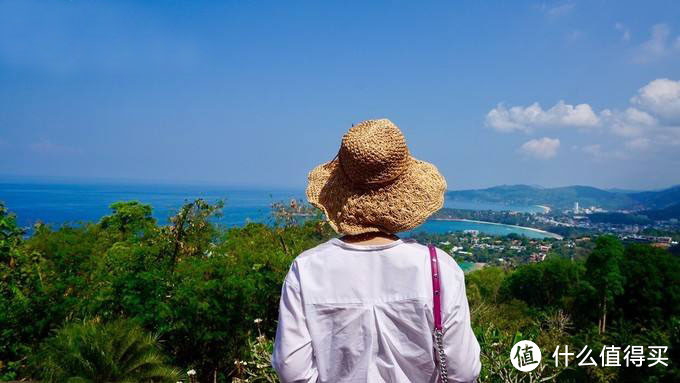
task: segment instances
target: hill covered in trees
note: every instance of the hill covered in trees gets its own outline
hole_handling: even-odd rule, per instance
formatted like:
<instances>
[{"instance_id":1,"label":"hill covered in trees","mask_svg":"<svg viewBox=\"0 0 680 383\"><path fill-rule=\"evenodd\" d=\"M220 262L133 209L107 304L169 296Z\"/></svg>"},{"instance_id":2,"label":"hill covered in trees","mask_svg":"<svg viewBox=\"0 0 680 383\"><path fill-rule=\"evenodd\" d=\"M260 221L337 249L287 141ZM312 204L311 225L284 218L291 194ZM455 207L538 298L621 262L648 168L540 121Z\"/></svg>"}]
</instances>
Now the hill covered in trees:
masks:
<instances>
[{"instance_id":1,"label":"hill covered in trees","mask_svg":"<svg viewBox=\"0 0 680 383\"><path fill-rule=\"evenodd\" d=\"M680 219L680 202L661 209L657 209L647 210L639 213L643 215L652 220L669 220L674 218L676 219Z\"/></svg>"},{"instance_id":2,"label":"hill covered in trees","mask_svg":"<svg viewBox=\"0 0 680 383\"><path fill-rule=\"evenodd\" d=\"M572 208L575 202L579 202L580 206L598 206L609 210L630 209L638 210L663 209L680 202L680 185L675 186L659 191L629 192L613 190L605 190L587 186L574 186L547 188L525 185L503 185L484 189L460 190L447 192L447 198L451 200L474 201L523 206L536 205L545 205L557 209L567 209Z\"/></svg>"}]
</instances>

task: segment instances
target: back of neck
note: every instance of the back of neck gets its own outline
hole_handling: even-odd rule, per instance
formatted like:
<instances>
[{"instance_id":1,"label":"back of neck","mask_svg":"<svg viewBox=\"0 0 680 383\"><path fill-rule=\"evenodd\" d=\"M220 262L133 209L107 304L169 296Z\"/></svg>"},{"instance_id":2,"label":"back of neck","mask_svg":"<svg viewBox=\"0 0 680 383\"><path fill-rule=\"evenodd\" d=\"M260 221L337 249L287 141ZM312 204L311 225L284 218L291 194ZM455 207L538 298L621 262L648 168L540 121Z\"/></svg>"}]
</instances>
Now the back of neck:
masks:
<instances>
[{"instance_id":1,"label":"back of neck","mask_svg":"<svg viewBox=\"0 0 680 383\"><path fill-rule=\"evenodd\" d=\"M340 238L343 242L360 245L377 245L388 244L400 239L397 235L380 232L370 232L372 233L367 233L355 235L346 235Z\"/></svg>"}]
</instances>

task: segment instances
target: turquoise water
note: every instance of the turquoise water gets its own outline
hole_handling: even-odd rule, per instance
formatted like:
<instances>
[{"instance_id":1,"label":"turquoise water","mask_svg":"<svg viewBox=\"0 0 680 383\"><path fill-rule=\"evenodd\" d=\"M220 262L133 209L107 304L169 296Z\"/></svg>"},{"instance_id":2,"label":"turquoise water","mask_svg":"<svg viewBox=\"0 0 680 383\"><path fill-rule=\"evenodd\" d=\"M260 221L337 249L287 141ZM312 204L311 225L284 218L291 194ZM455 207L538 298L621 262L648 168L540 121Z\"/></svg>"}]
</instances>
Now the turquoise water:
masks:
<instances>
[{"instance_id":1,"label":"turquoise water","mask_svg":"<svg viewBox=\"0 0 680 383\"><path fill-rule=\"evenodd\" d=\"M225 208L218 222L227 227L240 226L250 221L272 224L271 211L271 203L305 198L302 190L267 190L226 188L202 186L157 185L57 184L23 183L0 183L0 198L9 210L15 213L21 226L29 227L39 220L52 225L60 225L66 223L76 224L85 221L98 221L101 217L110 213L108 206L116 201L135 200L152 205L154 217L162 224L167 224L169 219L185 201L202 198L210 202L225 200ZM422 231L440 233L445 233L453 231L476 230L491 235L523 234L531 238L541 238L546 235L529 230L502 225L454 221L428 221L411 232ZM447 201L446 207L474 209L489 209L500 210L501 206L466 204L456 201ZM534 207L513 207L512 210L533 211Z\"/></svg>"},{"instance_id":2,"label":"turquoise water","mask_svg":"<svg viewBox=\"0 0 680 383\"><path fill-rule=\"evenodd\" d=\"M449 221L431 220L426 222L422 225L412 230L411 232L418 232L422 231L430 233L438 233L443 234L453 232L468 230L477 230L482 233L489 235L503 236L514 233L531 238L539 239L549 237L557 237L548 233L539 232L514 226L503 225L487 223L460 221Z\"/></svg>"},{"instance_id":3,"label":"turquoise water","mask_svg":"<svg viewBox=\"0 0 680 383\"><path fill-rule=\"evenodd\" d=\"M469 272L470 271L474 268L475 263L464 261L466 262L462 262L458 263L458 264L465 273Z\"/></svg>"}]
</instances>

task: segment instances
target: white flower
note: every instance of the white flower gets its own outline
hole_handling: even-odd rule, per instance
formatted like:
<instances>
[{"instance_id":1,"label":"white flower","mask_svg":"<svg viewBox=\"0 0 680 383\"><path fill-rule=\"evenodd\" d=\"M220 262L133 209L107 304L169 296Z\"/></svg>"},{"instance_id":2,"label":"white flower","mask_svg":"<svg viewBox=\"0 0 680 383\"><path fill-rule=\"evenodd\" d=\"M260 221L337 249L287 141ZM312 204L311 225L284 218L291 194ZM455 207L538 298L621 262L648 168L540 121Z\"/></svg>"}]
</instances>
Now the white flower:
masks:
<instances>
[{"instance_id":1,"label":"white flower","mask_svg":"<svg viewBox=\"0 0 680 383\"><path fill-rule=\"evenodd\" d=\"M259 318L256 318L254 321L255 324L258 324L262 322L263 320Z\"/></svg>"},{"instance_id":2,"label":"white flower","mask_svg":"<svg viewBox=\"0 0 680 383\"><path fill-rule=\"evenodd\" d=\"M196 375L196 371L194 369L190 369L192 370L187 371L187 375L191 376Z\"/></svg>"}]
</instances>

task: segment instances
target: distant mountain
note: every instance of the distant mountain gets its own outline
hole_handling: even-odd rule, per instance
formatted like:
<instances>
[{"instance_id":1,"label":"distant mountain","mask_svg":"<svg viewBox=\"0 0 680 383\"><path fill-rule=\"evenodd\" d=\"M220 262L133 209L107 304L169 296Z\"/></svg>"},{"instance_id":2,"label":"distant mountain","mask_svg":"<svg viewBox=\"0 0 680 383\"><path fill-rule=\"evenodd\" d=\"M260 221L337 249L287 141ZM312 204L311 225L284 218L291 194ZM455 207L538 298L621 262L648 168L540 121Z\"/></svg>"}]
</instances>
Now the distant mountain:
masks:
<instances>
[{"instance_id":1,"label":"distant mountain","mask_svg":"<svg viewBox=\"0 0 680 383\"><path fill-rule=\"evenodd\" d=\"M502 185L484 189L451 191L447 192L447 197L451 200L484 202L519 206L538 205L544 205L558 209L565 209L572 208L577 201L581 207L598 206L608 210L633 209L637 210L652 209L662 209L680 202L680 185L659 191L629 192L604 190L593 187L580 185L552 188L547 188L525 185Z\"/></svg>"},{"instance_id":2,"label":"distant mountain","mask_svg":"<svg viewBox=\"0 0 680 383\"><path fill-rule=\"evenodd\" d=\"M680 203L680 184L669 188L657 191L648 191L629 194L631 197L646 207L652 209L662 209L678 203Z\"/></svg>"},{"instance_id":3,"label":"distant mountain","mask_svg":"<svg viewBox=\"0 0 680 383\"><path fill-rule=\"evenodd\" d=\"M662 209L650 210L643 211L638 213L647 217L652 220L661 220L680 219L680 203L677 203Z\"/></svg>"},{"instance_id":4,"label":"distant mountain","mask_svg":"<svg viewBox=\"0 0 680 383\"><path fill-rule=\"evenodd\" d=\"M590 223L604 223L624 225L632 225L636 224L639 225L643 225L652 223L648 217L642 215L632 214L628 214L617 212L609 212L605 213L593 213L588 216Z\"/></svg>"},{"instance_id":5,"label":"distant mountain","mask_svg":"<svg viewBox=\"0 0 680 383\"><path fill-rule=\"evenodd\" d=\"M621 193L628 194L641 192L641 190L632 189L614 188L611 188L607 189L603 189L606 191L616 193Z\"/></svg>"}]
</instances>

